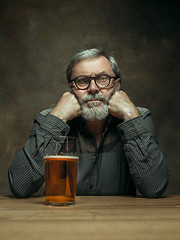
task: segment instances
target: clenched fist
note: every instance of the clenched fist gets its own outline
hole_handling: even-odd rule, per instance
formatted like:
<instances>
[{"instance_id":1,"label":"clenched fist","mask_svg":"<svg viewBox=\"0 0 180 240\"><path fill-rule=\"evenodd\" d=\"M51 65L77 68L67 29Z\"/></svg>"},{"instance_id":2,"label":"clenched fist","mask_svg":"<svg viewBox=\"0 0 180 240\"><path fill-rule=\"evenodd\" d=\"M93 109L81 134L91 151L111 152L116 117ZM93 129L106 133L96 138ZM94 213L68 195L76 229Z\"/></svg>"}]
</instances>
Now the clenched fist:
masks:
<instances>
[{"instance_id":1,"label":"clenched fist","mask_svg":"<svg viewBox=\"0 0 180 240\"><path fill-rule=\"evenodd\" d=\"M73 119L81 114L81 108L75 96L72 94L68 92L65 92L62 96L61 98L55 107L51 112L51 114L56 116L56 117L60 118L64 121L66 122Z\"/></svg>"},{"instance_id":2,"label":"clenched fist","mask_svg":"<svg viewBox=\"0 0 180 240\"><path fill-rule=\"evenodd\" d=\"M109 113L116 117L125 121L127 121L131 119L139 116L140 115L137 109L128 96L124 91L116 91L112 96L109 101Z\"/></svg>"}]
</instances>

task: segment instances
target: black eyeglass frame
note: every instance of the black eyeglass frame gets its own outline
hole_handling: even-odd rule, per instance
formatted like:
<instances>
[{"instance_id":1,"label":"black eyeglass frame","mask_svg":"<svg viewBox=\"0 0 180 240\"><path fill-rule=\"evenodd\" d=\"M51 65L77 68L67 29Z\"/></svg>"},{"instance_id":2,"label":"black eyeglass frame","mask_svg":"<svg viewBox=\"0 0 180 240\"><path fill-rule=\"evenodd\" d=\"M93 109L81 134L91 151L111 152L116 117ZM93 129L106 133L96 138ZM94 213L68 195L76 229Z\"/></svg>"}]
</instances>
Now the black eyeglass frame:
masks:
<instances>
[{"instance_id":1,"label":"black eyeglass frame","mask_svg":"<svg viewBox=\"0 0 180 240\"><path fill-rule=\"evenodd\" d=\"M73 82L73 80L77 88L81 90L85 90L85 89L89 88L90 84L91 84L91 80L94 80L97 87L103 89L101 88L106 88L108 87L110 83L112 78L115 80L116 80L120 77L115 76L115 77L107 75L108 74L100 74L94 77L90 77L86 75L81 75L76 77L76 78L69 80L69 83ZM109 84L108 82L107 86L103 87L98 86L97 82L96 84L96 79L100 76L102 75L105 76L109 78ZM76 79L80 77L87 77L85 78L89 79L89 83L87 87L83 88L79 88L76 82Z\"/></svg>"}]
</instances>

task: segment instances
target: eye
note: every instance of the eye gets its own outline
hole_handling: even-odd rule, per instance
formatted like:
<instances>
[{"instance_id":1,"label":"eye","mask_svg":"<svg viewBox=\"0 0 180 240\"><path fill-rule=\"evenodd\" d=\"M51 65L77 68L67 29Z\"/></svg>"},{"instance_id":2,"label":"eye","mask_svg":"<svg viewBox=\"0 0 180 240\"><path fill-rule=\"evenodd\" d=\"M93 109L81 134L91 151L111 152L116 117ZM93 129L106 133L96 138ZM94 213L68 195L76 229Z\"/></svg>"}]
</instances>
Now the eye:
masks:
<instances>
[{"instance_id":1,"label":"eye","mask_svg":"<svg viewBox=\"0 0 180 240\"><path fill-rule=\"evenodd\" d=\"M97 81L105 82L109 80L109 77L106 75L100 75L96 77Z\"/></svg>"},{"instance_id":2,"label":"eye","mask_svg":"<svg viewBox=\"0 0 180 240\"><path fill-rule=\"evenodd\" d=\"M76 79L76 83L79 85L84 85L89 83L89 77L85 76L80 76Z\"/></svg>"}]
</instances>

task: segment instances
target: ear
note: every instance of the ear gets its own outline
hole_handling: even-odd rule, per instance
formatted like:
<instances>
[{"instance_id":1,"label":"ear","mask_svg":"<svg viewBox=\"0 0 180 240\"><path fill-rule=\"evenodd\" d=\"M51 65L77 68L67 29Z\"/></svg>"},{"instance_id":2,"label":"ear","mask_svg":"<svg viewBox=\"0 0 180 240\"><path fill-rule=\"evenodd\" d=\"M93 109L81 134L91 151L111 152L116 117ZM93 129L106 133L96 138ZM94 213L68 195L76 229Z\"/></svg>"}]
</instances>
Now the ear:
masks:
<instances>
[{"instance_id":1,"label":"ear","mask_svg":"<svg viewBox=\"0 0 180 240\"><path fill-rule=\"evenodd\" d=\"M119 77L116 81L116 87L119 91L120 89L121 83L119 82L121 82Z\"/></svg>"},{"instance_id":2,"label":"ear","mask_svg":"<svg viewBox=\"0 0 180 240\"><path fill-rule=\"evenodd\" d=\"M69 90L72 94L72 83L68 83Z\"/></svg>"}]
</instances>

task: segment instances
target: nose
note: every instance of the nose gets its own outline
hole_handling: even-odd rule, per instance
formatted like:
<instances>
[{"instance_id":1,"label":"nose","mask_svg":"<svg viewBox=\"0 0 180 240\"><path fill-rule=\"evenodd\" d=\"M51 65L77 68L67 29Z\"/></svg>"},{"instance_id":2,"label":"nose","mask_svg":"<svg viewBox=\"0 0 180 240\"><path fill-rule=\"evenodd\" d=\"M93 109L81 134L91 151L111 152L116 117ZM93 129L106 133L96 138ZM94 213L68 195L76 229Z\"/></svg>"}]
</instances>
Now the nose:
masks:
<instances>
[{"instance_id":1,"label":"nose","mask_svg":"<svg viewBox=\"0 0 180 240\"><path fill-rule=\"evenodd\" d=\"M90 84L88 88L88 92L92 93L93 94L100 91L99 90L99 89L94 80L95 79L91 79L91 80Z\"/></svg>"}]
</instances>

